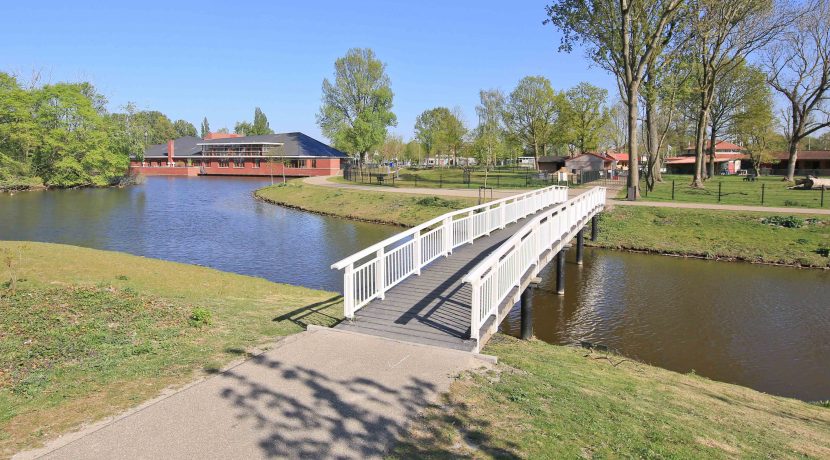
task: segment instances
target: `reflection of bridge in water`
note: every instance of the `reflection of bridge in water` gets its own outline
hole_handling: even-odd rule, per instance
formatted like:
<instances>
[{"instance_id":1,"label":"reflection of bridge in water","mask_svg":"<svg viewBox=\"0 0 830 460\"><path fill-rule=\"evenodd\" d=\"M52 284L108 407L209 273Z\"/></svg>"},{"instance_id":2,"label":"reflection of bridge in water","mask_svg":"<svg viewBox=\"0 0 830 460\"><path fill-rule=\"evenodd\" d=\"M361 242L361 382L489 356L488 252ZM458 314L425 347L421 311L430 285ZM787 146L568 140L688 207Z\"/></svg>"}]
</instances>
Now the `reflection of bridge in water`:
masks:
<instances>
[{"instance_id":1,"label":"reflection of bridge in water","mask_svg":"<svg viewBox=\"0 0 830 460\"><path fill-rule=\"evenodd\" d=\"M445 214L378 243L334 264L331 268L344 270L344 312L347 319L338 328L405 341L478 352L494 332L505 315L520 298L542 269L555 258L558 268L558 290L563 293L564 255L571 240L577 237L577 260L581 261L584 226L592 221L592 238L597 235L596 216L605 206L605 188L595 187L569 200L567 187L553 186ZM523 310L523 335L530 335L529 315Z\"/></svg>"}]
</instances>

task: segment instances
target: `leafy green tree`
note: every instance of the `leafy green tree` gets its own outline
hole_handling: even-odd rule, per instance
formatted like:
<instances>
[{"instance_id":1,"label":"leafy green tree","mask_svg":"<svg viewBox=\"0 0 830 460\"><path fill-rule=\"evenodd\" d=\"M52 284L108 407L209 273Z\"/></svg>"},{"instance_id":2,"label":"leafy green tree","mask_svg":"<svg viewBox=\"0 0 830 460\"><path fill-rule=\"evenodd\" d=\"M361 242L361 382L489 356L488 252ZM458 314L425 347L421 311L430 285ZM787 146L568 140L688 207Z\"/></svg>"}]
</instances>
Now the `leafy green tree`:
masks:
<instances>
[{"instance_id":1,"label":"leafy green tree","mask_svg":"<svg viewBox=\"0 0 830 460\"><path fill-rule=\"evenodd\" d=\"M191 136L196 137L197 133L196 127L192 124L184 120L179 119L181 120L177 120L173 123L174 129L176 133L176 137L182 137Z\"/></svg>"},{"instance_id":2,"label":"leafy green tree","mask_svg":"<svg viewBox=\"0 0 830 460\"><path fill-rule=\"evenodd\" d=\"M254 118L251 131L251 135L258 135L273 134L266 116L259 107L255 108Z\"/></svg>"},{"instance_id":3,"label":"leafy green tree","mask_svg":"<svg viewBox=\"0 0 830 460\"><path fill-rule=\"evenodd\" d=\"M205 116L201 124L200 137L205 138L210 134L210 128L208 120Z\"/></svg>"},{"instance_id":4,"label":"leafy green tree","mask_svg":"<svg viewBox=\"0 0 830 460\"><path fill-rule=\"evenodd\" d=\"M617 77L621 95L627 107L627 138L630 166L627 185L634 189L636 199L639 195L638 106L639 92L647 66L672 40L681 23L678 19L682 15L686 2L679 0L556 0L546 8L547 18L544 22L551 24L563 32L559 51L571 52L575 43L584 45L589 58Z\"/></svg>"},{"instance_id":5,"label":"leafy green tree","mask_svg":"<svg viewBox=\"0 0 830 460\"><path fill-rule=\"evenodd\" d=\"M417 139L411 139L405 146L404 150L403 155L405 159L416 164L420 164L422 155L422 147L420 143Z\"/></svg>"},{"instance_id":6,"label":"leafy green tree","mask_svg":"<svg viewBox=\"0 0 830 460\"><path fill-rule=\"evenodd\" d=\"M522 79L510 94L503 112L503 120L508 130L526 146L530 148L535 156L544 156L548 146L554 138L555 130L562 110L564 97L554 91L548 79L541 76L529 76Z\"/></svg>"},{"instance_id":7,"label":"leafy green tree","mask_svg":"<svg viewBox=\"0 0 830 460\"><path fill-rule=\"evenodd\" d=\"M446 119L451 116L449 109L442 107L438 107L424 111L416 117L415 128L415 136L419 143L427 159L428 159L434 154L441 153L445 145L445 140L446 136L443 133L446 123Z\"/></svg>"},{"instance_id":8,"label":"leafy green tree","mask_svg":"<svg viewBox=\"0 0 830 460\"><path fill-rule=\"evenodd\" d=\"M752 91L752 97L739 98L731 128L737 141L745 148L750 156L755 175L759 177L761 164L776 161L772 156L773 152L786 146L786 142L782 136L775 132L775 119L773 113L774 104L771 90L768 86L763 84L767 75L762 73L758 74L755 69L755 78L759 78L762 84Z\"/></svg>"},{"instance_id":9,"label":"leafy green tree","mask_svg":"<svg viewBox=\"0 0 830 460\"><path fill-rule=\"evenodd\" d=\"M402 136L395 134L390 134L385 140L380 149L380 153L384 161L400 160L402 158L405 148Z\"/></svg>"},{"instance_id":10,"label":"leafy green tree","mask_svg":"<svg viewBox=\"0 0 830 460\"><path fill-rule=\"evenodd\" d=\"M567 142L574 146L579 153L583 153L587 151L596 150L599 146L601 134L610 117L609 110L606 106L608 91L586 82L582 82L575 87L565 92L566 103L563 112L561 129Z\"/></svg>"},{"instance_id":11,"label":"leafy green tree","mask_svg":"<svg viewBox=\"0 0 830 460\"><path fill-rule=\"evenodd\" d=\"M40 143L39 127L34 121L31 114L32 96L30 92L20 87L15 77L5 73L0 72L0 152L23 165L29 164L30 156Z\"/></svg>"},{"instance_id":12,"label":"leafy green tree","mask_svg":"<svg viewBox=\"0 0 830 460\"><path fill-rule=\"evenodd\" d=\"M317 118L317 122L325 136L332 140L335 148L364 157L367 153L381 145L387 134L387 128L397 124L396 117L392 111L393 94L385 68L385 64L379 60L371 49L355 49L349 50L345 56L336 60L334 83L325 78L322 85L322 103Z\"/></svg>"},{"instance_id":13,"label":"leafy green tree","mask_svg":"<svg viewBox=\"0 0 830 460\"><path fill-rule=\"evenodd\" d=\"M246 122L237 122L234 127L234 133L239 134L245 136L249 135L253 135L253 127L251 123Z\"/></svg>"},{"instance_id":14,"label":"leafy green tree","mask_svg":"<svg viewBox=\"0 0 830 460\"><path fill-rule=\"evenodd\" d=\"M503 158L506 152L505 128L503 122L503 115L505 103L505 98L500 90L492 89L479 91L480 101L476 109L479 122L473 134L474 138L472 149L474 155L479 163L485 166L485 187L489 169L495 165L498 159Z\"/></svg>"}]
</instances>

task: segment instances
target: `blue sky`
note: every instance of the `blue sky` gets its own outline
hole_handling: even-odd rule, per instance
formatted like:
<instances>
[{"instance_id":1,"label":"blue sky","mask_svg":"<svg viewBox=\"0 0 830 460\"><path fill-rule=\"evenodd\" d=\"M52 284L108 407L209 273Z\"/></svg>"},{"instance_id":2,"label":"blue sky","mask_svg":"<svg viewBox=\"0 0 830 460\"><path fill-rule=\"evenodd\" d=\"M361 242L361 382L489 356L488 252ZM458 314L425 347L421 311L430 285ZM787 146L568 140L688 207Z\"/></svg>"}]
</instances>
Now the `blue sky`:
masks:
<instances>
[{"instance_id":1,"label":"blue sky","mask_svg":"<svg viewBox=\"0 0 830 460\"><path fill-rule=\"evenodd\" d=\"M141 108L160 110L174 120L182 117L197 126L206 115L213 130L224 126L232 129L236 121L252 119L254 106L261 106L275 131L301 131L316 137L322 137L314 119L320 104L322 79L333 75L333 62L351 47L371 47L386 64L391 79L398 125L390 130L410 138L416 115L435 106L460 107L470 128L476 123L474 110L480 89L499 88L509 92L524 75L543 75L550 79L555 89L565 89L585 80L609 89L610 99L616 98L613 79L601 69L591 67L580 50L570 55L556 52L560 37L552 27L543 25L545 1L432 1L404 2L386 1L344 2L310 1L232 2L128 2L14 2L4 6L4 24L0 31L0 70L27 74L38 68L49 81L89 80L109 99L113 112L131 100Z\"/></svg>"}]
</instances>

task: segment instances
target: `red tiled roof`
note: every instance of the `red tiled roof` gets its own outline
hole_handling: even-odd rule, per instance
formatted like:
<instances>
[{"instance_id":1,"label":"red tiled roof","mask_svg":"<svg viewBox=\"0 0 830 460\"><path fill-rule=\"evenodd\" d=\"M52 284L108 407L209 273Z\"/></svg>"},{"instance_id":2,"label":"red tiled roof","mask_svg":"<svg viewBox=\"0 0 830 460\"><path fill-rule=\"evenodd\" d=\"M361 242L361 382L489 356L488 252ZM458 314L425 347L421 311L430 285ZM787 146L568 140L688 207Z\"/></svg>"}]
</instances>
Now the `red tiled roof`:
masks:
<instances>
[{"instance_id":1,"label":"red tiled roof","mask_svg":"<svg viewBox=\"0 0 830 460\"><path fill-rule=\"evenodd\" d=\"M609 152L605 153L612 158L617 161L629 161L629 154L627 153Z\"/></svg>"},{"instance_id":2,"label":"red tiled roof","mask_svg":"<svg viewBox=\"0 0 830 460\"><path fill-rule=\"evenodd\" d=\"M803 151L798 151L797 160L830 160L830 150L807 150ZM777 152L772 154L773 157L780 160L789 160L789 152Z\"/></svg>"},{"instance_id":3,"label":"red tiled roof","mask_svg":"<svg viewBox=\"0 0 830 460\"><path fill-rule=\"evenodd\" d=\"M721 140L717 140L715 146L715 151L742 151L745 149L740 146L730 142ZM708 150L710 143L708 139L704 143L704 150ZM684 150L694 150L694 145L690 145Z\"/></svg>"},{"instance_id":4,"label":"red tiled roof","mask_svg":"<svg viewBox=\"0 0 830 460\"><path fill-rule=\"evenodd\" d=\"M749 159L749 155L734 153L715 153L715 163L736 160L742 160ZM666 159L666 164L676 165L677 164L691 164L695 163L695 156L680 156ZM709 157L705 155L705 161L709 162Z\"/></svg>"}]
</instances>

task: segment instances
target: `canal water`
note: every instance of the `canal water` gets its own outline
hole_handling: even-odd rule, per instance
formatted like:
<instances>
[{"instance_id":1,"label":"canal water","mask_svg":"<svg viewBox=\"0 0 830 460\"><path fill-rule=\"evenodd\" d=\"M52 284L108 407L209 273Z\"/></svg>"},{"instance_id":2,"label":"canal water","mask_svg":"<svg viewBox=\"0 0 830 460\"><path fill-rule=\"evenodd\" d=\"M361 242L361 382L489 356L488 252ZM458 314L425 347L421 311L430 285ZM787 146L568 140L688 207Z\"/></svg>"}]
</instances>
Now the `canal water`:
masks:
<instances>
[{"instance_id":1,"label":"canal water","mask_svg":"<svg viewBox=\"0 0 830 460\"><path fill-rule=\"evenodd\" d=\"M225 271L261 277L274 281L333 291L342 290L342 274L329 269L332 263L397 232L400 228L337 219L271 205L254 199L253 191L271 183L269 178L205 177L148 177L145 184L119 189L82 189L19 193L14 195L0 194L0 239L52 242L125 252L138 255L210 267Z\"/></svg>"},{"instance_id":2,"label":"canal water","mask_svg":"<svg viewBox=\"0 0 830 460\"><path fill-rule=\"evenodd\" d=\"M556 296L552 269L542 273L543 282L532 297L535 336L550 343L572 344L584 341L605 345L638 360L680 372L693 372L713 379L744 385L766 392L809 400L830 399L830 272L693 260L587 249L584 266L568 263L565 296ZM267 179L206 177L192 178L150 177L144 185L120 189L92 189L0 194L0 239L58 242L201 265L276 281L335 291L342 290L342 274L329 269L331 263L398 232L400 228L336 219L287 209L253 200L252 191L271 182ZM519 334L518 310L514 310L501 326L506 333Z\"/></svg>"}]
</instances>

